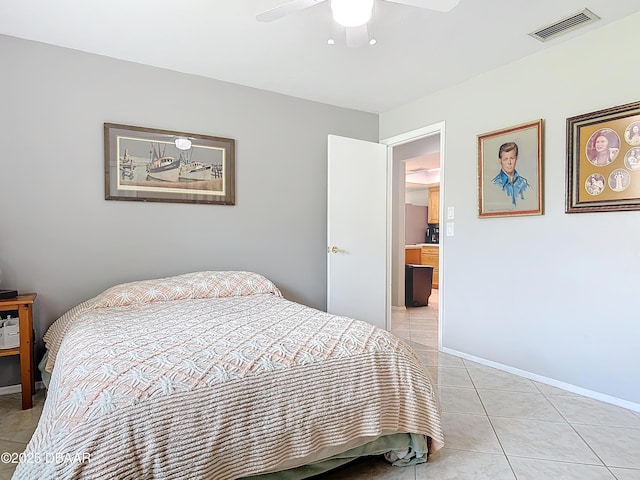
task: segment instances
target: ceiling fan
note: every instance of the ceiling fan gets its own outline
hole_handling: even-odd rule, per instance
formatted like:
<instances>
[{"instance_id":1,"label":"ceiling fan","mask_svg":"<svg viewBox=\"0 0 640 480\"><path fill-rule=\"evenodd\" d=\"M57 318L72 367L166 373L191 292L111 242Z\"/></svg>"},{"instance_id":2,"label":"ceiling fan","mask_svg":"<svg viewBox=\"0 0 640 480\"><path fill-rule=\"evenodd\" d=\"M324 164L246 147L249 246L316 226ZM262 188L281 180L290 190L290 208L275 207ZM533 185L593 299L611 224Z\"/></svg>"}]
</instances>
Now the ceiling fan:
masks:
<instances>
[{"instance_id":1,"label":"ceiling fan","mask_svg":"<svg viewBox=\"0 0 640 480\"><path fill-rule=\"evenodd\" d=\"M334 21L345 27L347 46L352 47L358 47L370 42L367 23L371 18L374 0L330 0ZM322 3L328 0L290 0L275 7L260 13L256 16L257 20L264 22L274 21L294 12ZM461 0L383 0L389 2L442 12L448 12L457 6Z\"/></svg>"}]
</instances>

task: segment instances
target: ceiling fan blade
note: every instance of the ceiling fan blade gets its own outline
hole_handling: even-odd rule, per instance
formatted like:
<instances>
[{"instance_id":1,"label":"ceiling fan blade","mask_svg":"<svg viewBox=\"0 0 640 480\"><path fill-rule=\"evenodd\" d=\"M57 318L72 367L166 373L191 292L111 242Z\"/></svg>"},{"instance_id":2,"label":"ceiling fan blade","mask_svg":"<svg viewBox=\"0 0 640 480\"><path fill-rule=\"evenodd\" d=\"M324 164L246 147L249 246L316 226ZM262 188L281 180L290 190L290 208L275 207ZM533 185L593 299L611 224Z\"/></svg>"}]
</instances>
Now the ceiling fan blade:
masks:
<instances>
[{"instance_id":1,"label":"ceiling fan blade","mask_svg":"<svg viewBox=\"0 0 640 480\"><path fill-rule=\"evenodd\" d=\"M447 12L451 10L457 6L460 2L460 0L386 0L390 2L412 6L420 8L433 10L441 12Z\"/></svg>"},{"instance_id":2,"label":"ceiling fan blade","mask_svg":"<svg viewBox=\"0 0 640 480\"><path fill-rule=\"evenodd\" d=\"M270 22L281 18L289 14L315 5L326 0L292 0L260 13L256 15L256 20L263 22Z\"/></svg>"},{"instance_id":3,"label":"ceiling fan blade","mask_svg":"<svg viewBox=\"0 0 640 480\"><path fill-rule=\"evenodd\" d=\"M356 48L361 47L369 43L369 35L367 25L366 23L362 25L357 27L346 27L346 45L351 48Z\"/></svg>"}]
</instances>

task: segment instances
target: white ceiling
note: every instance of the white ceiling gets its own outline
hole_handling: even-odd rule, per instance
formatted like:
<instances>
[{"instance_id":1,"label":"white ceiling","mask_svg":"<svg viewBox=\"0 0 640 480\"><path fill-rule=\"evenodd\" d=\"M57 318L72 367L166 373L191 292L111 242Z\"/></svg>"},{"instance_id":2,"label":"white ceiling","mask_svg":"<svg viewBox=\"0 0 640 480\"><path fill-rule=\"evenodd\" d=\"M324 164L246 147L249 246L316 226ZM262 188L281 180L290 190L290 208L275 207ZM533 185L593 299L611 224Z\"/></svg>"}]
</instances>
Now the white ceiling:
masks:
<instances>
[{"instance_id":1,"label":"white ceiling","mask_svg":"<svg viewBox=\"0 0 640 480\"><path fill-rule=\"evenodd\" d=\"M102 1L78 0L0 0L0 33L245 85L367 112L380 113L434 92L619 19L640 10L639 0L464 0L450 13L442 13L376 0L370 28L378 44L351 50L344 45L343 32L331 19L329 3L325 2L270 23L257 22L254 15L286 0L116 0ZM529 33L587 7L601 17L600 21L544 43L529 37ZM331 47L325 42L331 36L338 42Z\"/></svg>"},{"instance_id":2,"label":"white ceiling","mask_svg":"<svg viewBox=\"0 0 640 480\"><path fill-rule=\"evenodd\" d=\"M423 189L427 185L435 185L440 183L440 134L435 134L397 146L393 148L393 155L394 161L403 161L405 165L406 179L406 186L407 190L418 189Z\"/></svg>"}]
</instances>

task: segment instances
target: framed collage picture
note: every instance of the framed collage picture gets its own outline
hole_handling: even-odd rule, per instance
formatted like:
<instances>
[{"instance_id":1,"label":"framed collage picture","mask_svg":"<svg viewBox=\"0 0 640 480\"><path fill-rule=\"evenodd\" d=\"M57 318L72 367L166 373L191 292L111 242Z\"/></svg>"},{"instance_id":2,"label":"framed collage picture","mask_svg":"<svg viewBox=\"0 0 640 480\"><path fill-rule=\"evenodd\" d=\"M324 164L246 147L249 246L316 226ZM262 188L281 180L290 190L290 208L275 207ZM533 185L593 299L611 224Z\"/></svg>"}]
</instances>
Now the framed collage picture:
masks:
<instances>
[{"instance_id":1,"label":"framed collage picture","mask_svg":"<svg viewBox=\"0 0 640 480\"><path fill-rule=\"evenodd\" d=\"M567 164L566 213L636 210L640 210L640 102L615 107L567 118Z\"/></svg>"}]
</instances>

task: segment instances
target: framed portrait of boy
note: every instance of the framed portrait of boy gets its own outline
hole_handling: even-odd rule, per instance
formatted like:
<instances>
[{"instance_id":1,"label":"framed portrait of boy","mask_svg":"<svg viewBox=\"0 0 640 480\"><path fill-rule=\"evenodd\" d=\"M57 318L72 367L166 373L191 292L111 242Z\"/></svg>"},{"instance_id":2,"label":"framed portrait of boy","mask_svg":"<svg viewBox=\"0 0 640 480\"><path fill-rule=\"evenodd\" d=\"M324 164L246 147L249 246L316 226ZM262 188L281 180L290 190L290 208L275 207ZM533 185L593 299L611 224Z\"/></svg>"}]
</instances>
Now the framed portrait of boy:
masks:
<instances>
[{"instance_id":1,"label":"framed portrait of boy","mask_svg":"<svg viewBox=\"0 0 640 480\"><path fill-rule=\"evenodd\" d=\"M543 148L542 142L543 128L543 119L539 119L529 122L477 135L478 163L478 214L479 218L495 217L541 215L543 211L543 189L542 180Z\"/></svg>"}]
</instances>

